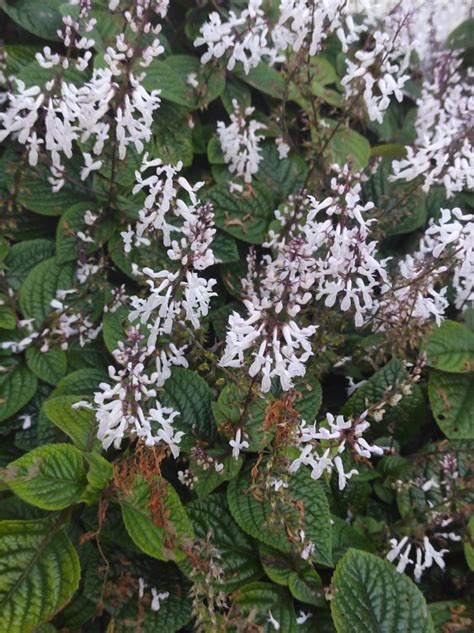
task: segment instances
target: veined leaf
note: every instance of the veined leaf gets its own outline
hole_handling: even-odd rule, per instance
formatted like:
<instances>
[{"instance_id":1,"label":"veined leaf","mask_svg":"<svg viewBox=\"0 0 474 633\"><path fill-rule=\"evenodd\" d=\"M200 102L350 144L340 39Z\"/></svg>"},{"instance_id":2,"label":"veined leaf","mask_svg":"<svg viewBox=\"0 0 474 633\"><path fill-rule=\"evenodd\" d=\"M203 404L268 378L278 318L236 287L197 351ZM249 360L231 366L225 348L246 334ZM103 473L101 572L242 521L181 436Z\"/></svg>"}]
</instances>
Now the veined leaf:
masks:
<instances>
[{"instance_id":1,"label":"veined leaf","mask_svg":"<svg viewBox=\"0 0 474 633\"><path fill-rule=\"evenodd\" d=\"M65 508L79 500L85 491L87 485L83 457L81 451L69 444L49 444L38 447L9 464L5 472L5 479L12 491L25 501L42 509L49 510L59 510Z\"/></svg>"},{"instance_id":2,"label":"veined leaf","mask_svg":"<svg viewBox=\"0 0 474 633\"><path fill-rule=\"evenodd\" d=\"M0 521L0 631L7 633L29 633L48 620L68 602L79 586L80 568L78 556L63 529L53 525L51 520L35 520L29 521Z\"/></svg>"},{"instance_id":3,"label":"veined leaf","mask_svg":"<svg viewBox=\"0 0 474 633\"><path fill-rule=\"evenodd\" d=\"M352 549L339 562L333 577L334 597L330 604L335 626L338 633L398 633L402 632L419 633L434 633L434 627L424 597L411 579L403 573L397 572L394 566L372 554Z\"/></svg>"},{"instance_id":4,"label":"veined leaf","mask_svg":"<svg viewBox=\"0 0 474 633\"><path fill-rule=\"evenodd\" d=\"M190 547L193 534L193 529L190 521L176 491L164 478L156 477L151 484L137 475L129 490L121 496L120 502L124 521L127 530L134 543L146 554L160 560L173 560L178 561L185 558L184 549Z\"/></svg>"}]
</instances>

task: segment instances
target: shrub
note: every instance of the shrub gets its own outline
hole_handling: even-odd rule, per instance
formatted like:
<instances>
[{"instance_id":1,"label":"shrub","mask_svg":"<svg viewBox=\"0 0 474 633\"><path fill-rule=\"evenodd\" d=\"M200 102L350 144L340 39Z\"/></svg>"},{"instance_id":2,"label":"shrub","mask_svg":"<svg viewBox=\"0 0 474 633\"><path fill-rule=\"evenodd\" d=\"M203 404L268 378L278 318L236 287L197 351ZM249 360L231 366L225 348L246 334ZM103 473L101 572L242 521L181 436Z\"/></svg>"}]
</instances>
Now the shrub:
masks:
<instances>
[{"instance_id":1,"label":"shrub","mask_svg":"<svg viewBox=\"0 0 474 633\"><path fill-rule=\"evenodd\" d=\"M472 116L472 20L467 3L411 0L358 13L346 0L293 0L220 3L156 0L3 1L0 126L3 206L0 245L0 462L0 633L74 631L126 633L308 631L348 633L472 631L473 518L472 447L474 433L474 251Z\"/></svg>"}]
</instances>

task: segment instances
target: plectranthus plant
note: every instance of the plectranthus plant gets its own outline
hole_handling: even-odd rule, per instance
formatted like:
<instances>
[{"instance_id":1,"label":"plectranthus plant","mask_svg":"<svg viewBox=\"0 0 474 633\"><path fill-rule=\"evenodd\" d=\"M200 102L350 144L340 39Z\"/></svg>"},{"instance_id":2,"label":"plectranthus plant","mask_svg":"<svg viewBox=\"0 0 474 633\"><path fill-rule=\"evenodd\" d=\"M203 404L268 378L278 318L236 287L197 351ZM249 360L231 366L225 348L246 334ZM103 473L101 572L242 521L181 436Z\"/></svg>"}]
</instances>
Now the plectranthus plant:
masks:
<instances>
[{"instance_id":1,"label":"plectranthus plant","mask_svg":"<svg viewBox=\"0 0 474 633\"><path fill-rule=\"evenodd\" d=\"M178 0L0 0L0 191L0 633L405 633L467 633L473 630L474 302L473 15L465 0L233 0L229 2Z\"/></svg>"}]
</instances>

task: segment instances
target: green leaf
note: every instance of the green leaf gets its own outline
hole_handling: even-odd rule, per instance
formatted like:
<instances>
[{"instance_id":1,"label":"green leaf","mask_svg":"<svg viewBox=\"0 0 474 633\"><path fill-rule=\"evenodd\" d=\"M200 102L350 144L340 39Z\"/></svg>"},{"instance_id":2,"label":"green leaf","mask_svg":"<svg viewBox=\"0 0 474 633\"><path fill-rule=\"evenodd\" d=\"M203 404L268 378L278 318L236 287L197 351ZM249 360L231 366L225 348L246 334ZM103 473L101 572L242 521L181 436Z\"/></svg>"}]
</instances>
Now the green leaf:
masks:
<instances>
[{"instance_id":1,"label":"green leaf","mask_svg":"<svg viewBox=\"0 0 474 633\"><path fill-rule=\"evenodd\" d=\"M96 503L104 489L108 487L114 476L114 470L113 465L100 455L96 453L88 453L84 455L84 457L88 464L87 479L88 485L82 500L89 504Z\"/></svg>"},{"instance_id":2,"label":"green leaf","mask_svg":"<svg viewBox=\"0 0 474 633\"><path fill-rule=\"evenodd\" d=\"M190 127L188 117L190 112L183 108L177 108L175 105L164 103L160 106L159 115L153 125L154 141L154 155L161 158L165 164L176 164L181 160L185 167L191 165L193 158L192 131ZM132 170L132 178L135 174Z\"/></svg>"},{"instance_id":3,"label":"green leaf","mask_svg":"<svg viewBox=\"0 0 474 633\"><path fill-rule=\"evenodd\" d=\"M50 520L35 520L29 521L0 521L0 631L7 633L31 633L42 623L50 619L69 601L79 585L80 567L77 553L62 529L53 525Z\"/></svg>"},{"instance_id":4,"label":"green leaf","mask_svg":"<svg viewBox=\"0 0 474 633\"><path fill-rule=\"evenodd\" d=\"M18 290L29 272L38 264L54 256L55 252L55 246L53 241L45 239L36 239L23 241L13 245L6 260L7 270L6 275L8 283L14 290Z\"/></svg>"},{"instance_id":5,"label":"green leaf","mask_svg":"<svg viewBox=\"0 0 474 633\"><path fill-rule=\"evenodd\" d=\"M43 408L49 420L71 438L75 446L84 451L88 451L100 447L100 442L96 439L97 427L94 411L84 408L73 408L72 405L79 400L78 396L62 396L51 398L45 402Z\"/></svg>"},{"instance_id":6,"label":"green leaf","mask_svg":"<svg viewBox=\"0 0 474 633\"><path fill-rule=\"evenodd\" d=\"M56 292L61 289L70 289L74 284L74 266L71 264L59 265L54 257L37 265L29 272L20 289L20 306L23 313L27 318L35 318L37 325L41 325L47 316L53 309L49 303L56 297Z\"/></svg>"},{"instance_id":7,"label":"green leaf","mask_svg":"<svg viewBox=\"0 0 474 633\"><path fill-rule=\"evenodd\" d=\"M318 573L312 569L312 567L298 573L294 571L289 574L289 589L294 598L303 603L318 607L325 606L326 600L324 595L322 582Z\"/></svg>"},{"instance_id":8,"label":"green leaf","mask_svg":"<svg viewBox=\"0 0 474 633\"><path fill-rule=\"evenodd\" d=\"M243 462L242 458L235 459L232 455L225 455L225 451L229 450L227 445L224 450L217 448L206 449L206 454L225 466L219 473L215 471L215 468L209 468L205 469L199 464L197 459L192 454L190 460L190 465L192 472L196 474L198 480L194 482L193 489L200 499L208 495L225 481L230 481L238 474Z\"/></svg>"},{"instance_id":9,"label":"green leaf","mask_svg":"<svg viewBox=\"0 0 474 633\"><path fill-rule=\"evenodd\" d=\"M261 62L258 66L254 68L247 74L243 70L236 70L234 73L237 77L257 90L275 98L282 99L285 93L286 84L284 78L277 70L263 62Z\"/></svg>"},{"instance_id":10,"label":"green leaf","mask_svg":"<svg viewBox=\"0 0 474 633\"><path fill-rule=\"evenodd\" d=\"M275 425L264 425L268 405L274 398L270 395L265 398L252 396L247 390L231 382L223 388L217 401L212 403L212 409L218 425L219 433L225 436L228 441L234 438L237 427L243 428L249 443L248 452L257 452L263 450L273 439L275 432Z\"/></svg>"},{"instance_id":11,"label":"green leaf","mask_svg":"<svg viewBox=\"0 0 474 633\"><path fill-rule=\"evenodd\" d=\"M15 314L10 304L9 306L10 301L4 293L0 293L0 329L15 330L17 323L16 319Z\"/></svg>"},{"instance_id":12,"label":"green leaf","mask_svg":"<svg viewBox=\"0 0 474 633\"><path fill-rule=\"evenodd\" d=\"M186 55L171 55L166 58L165 63L174 70L181 79L186 87L187 105L193 107L203 107L208 105L212 101L220 96L224 90L225 86L225 73L222 67L211 64L207 65L202 65L197 57ZM199 85L195 88L188 83L188 76L194 73L196 76L196 80Z\"/></svg>"},{"instance_id":13,"label":"green leaf","mask_svg":"<svg viewBox=\"0 0 474 633\"><path fill-rule=\"evenodd\" d=\"M305 161L301 156L291 153L287 158L279 159L275 142L271 141L263 144L262 149L262 158L256 178L270 190L275 196L279 200L285 201L291 194L295 194L303 185L305 181L307 173L307 167Z\"/></svg>"},{"instance_id":14,"label":"green leaf","mask_svg":"<svg viewBox=\"0 0 474 633\"><path fill-rule=\"evenodd\" d=\"M351 160L353 170L358 171L364 169L368 164L370 157L370 145L367 139L354 130L340 126L330 140L325 151L325 157L328 164L337 164L342 166ZM329 119L325 119L330 129L334 130L338 124L337 122ZM327 130L326 134L333 134Z\"/></svg>"},{"instance_id":15,"label":"green leaf","mask_svg":"<svg viewBox=\"0 0 474 633\"><path fill-rule=\"evenodd\" d=\"M474 572L474 516L471 516L468 523L466 534L466 540L464 543L464 550L466 561L470 570Z\"/></svg>"},{"instance_id":16,"label":"green leaf","mask_svg":"<svg viewBox=\"0 0 474 633\"><path fill-rule=\"evenodd\" d=\"M295 383L294 388L299 395L297 396L294 407L300 414L307 424L312 424L315 420L322 403L322 388L318 379L314 376L307 375L307 376L296 380Z\"/></svg>"},{"instance_id":17,"label":"green leaf","mask_svg":"<svg viewBox=\"0 0 474 633\"><path fill-rule=\"evenodd\" d=\"M254 582L241 588L236 596L235 601L241 608L246 615L256 611L256 624L260 625L258 630L267 633L274 633L275 629L274 625L269 621L269 613L280 626L279 630L283 633L298 633L298 628L293 603L290 595L287 590L269 583L259 582Z\"/></svg>"},{"instance_id":18,"label":"green leaf","mask_svg":"<svg viewBox=\"0 0 474 633\"><path fill-rule=\"evenodd\" d=\"M97 389L101 382L107 381L108 377L107 373L98 369L88 368L83 368L68 374L59 382L56 388L51 395L53 397L71 395L79 395L83 396L92 395Z\"/></svg>"},{"instance_id":19,"label":"green leaf","mask_svg":"<svg viewBox=\"0 0 474 633\"><path fill-rule=\"evenodd\" d=\"M193 529L190 521L176 491L165 479L156 476L151 484L138 475L128 490L124 492L120 499L120 503L124 522L127 530L134 543L146 554L158 559L179 561L186 557L184 550L191 546L191 540L193 536Z\"/></svg>"},{"instance_id":20,"label":"green leaf","mask_svg":"<svg viewBox=\"0 0 474 633\"><path fill-rule=\"evenodd\" d=\"M63 27L62 18L59 8L62 0L41 0L41 9L40 11L36 0L16 0L12 2L8 0L1 0L0 5L1 9L15 22L21 27L27 31L41 38L58 41L57 30Z\"/></svg>"},{"instance_id":21,"label":"green leaf","mask_svg":"<svg viewBox=\"0 0 474 633\"><path fill-rule=\"evenodd\" d=\"M226 82L225 88L221 96L223 104L228 114L234 113L234 106L233 101L236 100L242 110L251 106L251 91L245 83L232 76L229 76Z\"/></svg>"},{"instance_id":22,"label":"green leaf","mask_svg":"<svg viewBox=\"0 0 474 633\"><path fill-rule=\"evenodd\" d=\"M219 138L215 135L209 139L207 147L207 157L209 162L213 165L225 165L225 160L220 143Z\"/></svg>"},{"instance_id":23,"label":"green leaf","mask_svg":"<svg viewBox=\"0 0 474 633\"><path fill-rule=\"evenodd\" d=\"M258 183L254 183L251 188L243 191L230 193L228 183L223 183L215 186L207 192L207 196L214 206L215 222L218 227L236 238L252 244L260 244L264 241L273 210L273 198L268 189Z\"/></svg>"},{"instance_id":24,"label":"green leaf","mask_svg":"<svg viewBox=\"0 0 474 633\"><path fill-rule=\"evenodd\" d=\"M38 346L34 345L26 349L26 359L29 369L40 379L52 385L56 385L59 380L65 375L67 367L67 357L65 351L58 346L52 347L43 353Z\"/></svg>"},{"instance_id":25,"label":"green leaf","mask_svg":"<svg viewBox=\"0 0 474 633\"><path fill-rule=\"evenodd\" d=\"M451 32L446 41L446 47L454 49L468 49L474 47L474 18L470 17L459 25Z\"/></svg>"},{"instance_id":26,"label":"green leaf","mask_svg":"<svg viewBox=\"0 0 474 633\"><path fill-rule=\"evenodd\" d=\"M0 423L14 414L29 402L34 395L37 389L37 380L33 373L23 364L19 364L13 368L9 368L9 372L0 375Z\"/></svg>"},{"instance_id":27,"label":"green leaf","mask_svg":"<svg viewBox=\"0 0 474 633\"><path fill-rule=\"evenodd\" d=\"M271 581L279 585L288 586L290 574L292 574L293 560L290 556L268 546L263 543L259 543L259 549L260 559L265 573Z\"/></svg>"},{"instance_id":28,"label":"green leaf","mask_svg":"<svg viewBox=\"0 0 474 633\"><path fill-rule=\"evenodd\" d=\"M330 604L335 626L338 633L398 633L402 632L419 633L434 633L434 627L424 597L414 583L405 574L397 572L391 564L371 554L352 549L339 562L333 577L334 597Z\"/></svg>"},{"instance_id":29,"label":"green leaf","mask_svg":"<svg viewBox=\"0 0 474 633\"><path fill-rule=\"evenodd\" d=\"M78 501L84 492L87 484L82 453L76 448L68 444L51 444L40 446L9 464L5 472L5 478L13 492L26 502L45 510L58 510L63 509Z\"/></svg>"},{"instance_id":30,"label":"green leaf","mask_svg":"<svg viewBox=\"0 0 474 633\"><path fill-rule=\"evenodd\" d=\"M230 263L239 261L239 254L236 240L231 236L217 229L211 246L216 262L223 263Z\"/></svg>"},{"instance_id":31,"label":"green leaf","mask_svg":"<svg viewBox=\"0 0 474 633\"><path fill-rule=\"evenodd\" d=\"M177 367L172 370L170 378L166 382L160 395L160 401L165 406L171 407L180 413L173 424L175 428L185 433L180 445L183 450L189 450L195 443L196 438L211 441L214 435L215 427L211 406L211 395L209 387L204 379L192 370Z\"/></svg>"},{"instance_id":32,"label":"green leaf","mask_svg":"<svg viewBox=\"0 0 474 633\"><path fill-rule=\"evenodd\" d=\"M228 592L233 591L244 583L258 578L262 572L255 547L249 537L234 522L226 504L225 494L214 494L202 500L196 500L186 505L186 509L193 525L196 538L205 541L209 533L212 546L218 550L221 556L219 563L224 573L223 579L219 583L219 589ZM192 568L187 561L182 567L189 574Z\"/></svg>"},{"instance_id":33,"label":"green leaf","mask_svg":"<svg viewBox=\"0 0 474 633\"><path fill-rule=\"evenodd\" d=\"M373 551L373 546L370 540L353 526L338 516L332 514L332 555L335 562L339 561L347 551L351 547L362 550L369 551Z\"/></svg>"},{"instance_id":34,"label":"green leaf","mask_svg":"<svg viewBox=\"0 0 474 633\"><path fill-rule=\"evenodd\" d=\"M429 379L428 390L430 402L435 420L448 439L474 439L474 373L468 374L455 374L437 371L432 371Z\"/></svg>"},{"instance_id":35,"label":"green leaf","mask_svg":"<svg viewBox=\"0 0 474 633\"><path fill-rule=\"evenodd\" d=\"M66 182L58 192L53 193L49 182L50 172L46 163L41 162L35 167L21 167L16 163L12 163L7 169L6 178L9 189L17 191L16 200L28 209L43 216L58 216L73 205L81 201L88 201L89 197L83 193L83 189L79 189ZM25 68L20 78L27 84L33 85L38 84L38 72L42 70L36 62ZM75 165L70 163L68 167L68 173L72 176L76 175ZM16 173L19 168L21 169L21 177L17 185L15 179ZM31 77L31 81L27 80Z\"/></svg>"},{"instance_id":36,"label":"green leaf","mask_svg":"<svg viewBox=\"0 0 474 633\"><path fill-rule=\"evenodd\" d=\"M315 545L315 559L318 564L331 566L331 527L328 501L320 483L312 479L308 470L303 467L288 478L288 488L291 504L275 492L255 496L248 471L239 474L237 478L230 482L227 493L230 511L239 526L249 534L263 543L284 553L288 553L296 549L295 543L292 544L287 535L289 530L294 535L295 541L299 541L299 531L303 529L307 538Z\"/></svg>"},{"instance_id":37,"label":"green leaf","mask_svg":"<svg viewBox=\"0 0 474 633\"><path fill-rule=\"evenodd\" d=\"M432 367L447 372L470 372L474 371L474 334L464 325L453 321L445 320L440 326L436 328L428 338L425 345L425 351L427 355L427 363Z\"/></svg>"},{"instance_id":38,"label":"green leaf","mask_svg":"<svg viewBox=\"0 0 474 633\"><path fill-rule=\"evenodd\" d=\"M103 216L97 221L97 225L92 228L85 223L84 216L87 210L94 211L95 205L88 202L80 202L70 207L61 217L58 223L56 233L56 249L57 263L62 264L72 261L76 261L81 253L89 255L95 252L106 241L110 238L113 230L113 225L110 219ZM85 232L90 231L95 243L85 242L76 237L79 231Z\"/></svg>"},{"instance_id":39,"label":"green leaf","mask_svg":"<svg viewBox=\"0 0 474 633\"><path fill-rule=\"evenodd\" d=\"M379 436L386 434L388 427L393 424L393 436L402 443L406 443L416 435L422 432L422 423L424 416L424 399L420 388L417 384L411 386L411 393L404 396L396 406L387 408L383 420L373 424L372 431ZM363 385L359 387L347 401L341 412L348 417L354 417L366 410L368 406L380 400L386 391L394 389L404 381L408 374L402 363L397 359L392 359L389 363L370 377ZM415 419L418 424L412 424Z\"/></svg>"}]
</instances>

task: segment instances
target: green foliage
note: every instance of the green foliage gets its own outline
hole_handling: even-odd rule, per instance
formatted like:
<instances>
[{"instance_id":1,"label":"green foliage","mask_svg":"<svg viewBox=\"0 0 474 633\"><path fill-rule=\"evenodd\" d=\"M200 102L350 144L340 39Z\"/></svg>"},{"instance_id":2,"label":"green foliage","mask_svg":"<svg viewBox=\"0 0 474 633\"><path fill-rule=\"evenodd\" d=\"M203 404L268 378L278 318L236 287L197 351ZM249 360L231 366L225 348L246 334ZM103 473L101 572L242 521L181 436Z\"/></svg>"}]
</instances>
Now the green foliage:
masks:
<instances>
[{"instance_id":1,"label":"green foliage","mask_svg":"<svg viewBox=\"0 0 474 633\"><path fill-rule=\"evenodd\" d=\"M337 633L377 632L392 633L399 631L410 631L414 633L434 633L433 624L425 601L420 591L408 577L399 573L388 563L371 554L352 549L339 562L333 577L333 583L335 594L331 604L331 608Z\"/></svg>"},{"instance_id":2,"label":"green foliage","mask_svg":"<svg viewBox=\"0 0 474 633\"><path fill-rule=\"evenodd\" d=\"M176 492L170 484L164 479L156 477L151 483L137 476L130 484L130 488L121 495L120 502L124 523L130 536L139 549L149 555L160 560L182 560L185 556L184 550L190 546L193 535L192 525Z\"/></svg>"},{"instance_id":3,"label":"green foliage","mask_svg":"<svg viewBox=\"0 0 474 633\"><path fill-rule=\"evenodd\" d=\"M23 500L42 509L49 510L60 510L68 507L80 499L84 493L87 485L82 452L69 444L52 444L38 447L9 464L4 474L4 478L13 492Z\"/></svg>"},{"instance_id":4,"label":"green foliage","mask_svg":"<svg viewBox=\"0 0 474 633\"><path fill-rule=\"evenodd\" d=\"M358 53L372 54L373 38L362 30L343 52L339 38L314 16L322 47L310 55L307 40L271 64L269 55L247 73L241 61L229 66L228 51L204 64L193 43L212 10L223 20L246 3L172 1L165 19L148 7L139 27L129 21L141 3L92 0L89 26L80 14L90 3L59 0L0 0L2 23L0 69L9 93L17 92L16 78L28 88L40 87L42 100L27 139L40 138L37 164L17 130L5 138L0 156L0 547L0 633L228 633L424 633L471 632L474 619L470 571L474 570L473 470L474 424L474 308L455 297L456 284L445 281L459 262L447 247L440 259L447 272L435 273L432 289L450 301L442 324L417 316L417 301L433 298L419 274L396 290L417 290L403 309L390 308L395 323L354 324L354 304L346 310L318 290L325 256L319 232L299 251L312 204L353 195L347 181L359 188L364 221L377 245L372 262L385 261L390 280L400 261L417 250L423 231L448 207L472 212L474 196L465 189L449 197L440 181L427 191L421 176L404 183L393 179L393 160L403 160L417 143L423 68L412 53L401 101L393 96L381 122L369 119L358 78L351 97L342 79ZM84 87L109 67L122 36L129 46L107 85L113 96L91 106L90 119L103 108L107 131L104 147L97 151L96 132L60 129L67 101L55 93L64 89L89 100ZM224 156L217 125L236 122L235 101L241 118L261 123L257 170L249 180L238 177ZM446 549L445 568L432 564L418 585L386 559L391 539L409 538L411 560L426 534L439 551ZM213 260L201 269L195 261L200 235L180 254L182 227L195 195L188 183L195 184L200 203L210 202ZM249 318L249 300L258 319L240 334L259 341L232 365L221 366L231 314ZM291 355L284 327L315 328L304 372L295 362L292 389L277 380ZM439 45L461 58L460 77L471 65L473 19L465 20ZM53 179L51 152L43 138L49 102L58 118L57 136L72 135L71 152L59 152L60 168ZM162 326L149 350L150 329L161 307L153 304L165 270L169 272L169 313L176 309L175 329ZM184 294L189 271L205 283L213 279L212 296L196 329L189 316L197 300ZM74 16L73 37L94 38L88 67L79 71L75 61L87 50L65 45L59 34L65 16ZM281 342L266 392L254 367L275 341ZM134 96L144 109L126 113L135 77L145 91L157 91L161 105L154 112L138 90ZM352 227L350 215L333 213L332 204L317 211L319 222L342 229ZM118 442L102 443L97 432L113 406ZM142 405L165 419L140 421L120 434ZM371 423L361 436L370 445L385 448L367 457L353 421ZM330 413L345 417L338 437L322 437L329 428ZM59 64L42 68L35 55L48 46ZM139 218L148 224L139 240L126 243ZM262 2L269 26L278 14L278 3ZM369 301L384 299L384 279L369 291ZM133 316L138 304L150 300L149 318ZM142 64L144 49L160 45L161 53ZM382 99L383 78L377 61L375 95ZM133 366L137 373L125 391L121 375ZM159 193L156 201L137 185L145 181ZM100 162L88 174L83 171L85 155ZM334 165L348 170L337 190ZM147 128L141 142L133 138L132 126ZM26 106L13 115L18 126L28 115ZM153 176L159 160L170 180ZM341 490L339 467L352 474ZM286 305L291 294L301 294L290 312ZM129 357L123 342L139 341ZM119 155L120 138L127 141L126 156ZM368 264L355 253L359 273ZM268 289L260 275L269 264ZM320 433L313 447L303 437ZM151 14L156 33L144 26ZM179 414L167 424L167 408ZM347 257L334 243L334 257ZM176 193L170 205L160 195ZM174 302L187 301L181 314ZM130 127L119 129L122 114ZM346 283L344 273L333 284Z\"/></svg>"},{"instance_id":5,"label":"green foliage","mask_svg":"<svg viewBox=\"0 0 474 633\"><path fill-rule=\"evenodd\" d=\"M63 526L60 522L55 523L48 519L44 520L35 520L27 521L0 521L0 559L2 567L2 574L0 584L0 631L16 633L29 633L37 629L39 625L46 621L67 604L78 587L80 575L80 565L76 551L66 535Z\"/></svg>"},{"instance_id":6,"label":"green foliage","mask_svg":"<svg viewBox=\"0 0 474 633\"><path fill-rule=\"evenodd\" d=\"M428 389L430 401L434 417L444 434L450 439L474 439L474 373L467 374L463 373L457 374L433 371L430 376Z\"/></svg>"}]
</instances>

